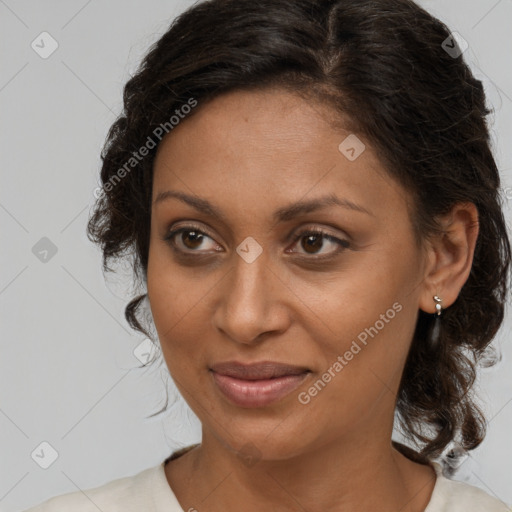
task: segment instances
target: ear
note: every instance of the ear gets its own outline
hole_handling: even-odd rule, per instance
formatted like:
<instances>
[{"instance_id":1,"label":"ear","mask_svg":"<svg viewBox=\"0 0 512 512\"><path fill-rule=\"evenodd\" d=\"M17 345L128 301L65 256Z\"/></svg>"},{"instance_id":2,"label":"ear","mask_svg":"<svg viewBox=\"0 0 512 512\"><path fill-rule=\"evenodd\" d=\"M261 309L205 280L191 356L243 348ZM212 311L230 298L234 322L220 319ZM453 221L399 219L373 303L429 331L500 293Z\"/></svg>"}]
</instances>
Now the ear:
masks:
<instances>
[{"instance_id":1,"label":"ear","mask_svg":"<svg viewBox=\"0 0 512 512\"><path fill-rule=\"evenodd\" d=\"M420 298L419 308L428 313L436 313L435 302L432 297L437 294L442 300L442 307L446 308L452 305L457 298L470 273L477 239L479 231L478 211L474 203L456 203L449 213L439 218L439 223L443 230L443 234L435 235L428 243L427 255L423 282L424 286Z\"/></svg>"}]
</instances>

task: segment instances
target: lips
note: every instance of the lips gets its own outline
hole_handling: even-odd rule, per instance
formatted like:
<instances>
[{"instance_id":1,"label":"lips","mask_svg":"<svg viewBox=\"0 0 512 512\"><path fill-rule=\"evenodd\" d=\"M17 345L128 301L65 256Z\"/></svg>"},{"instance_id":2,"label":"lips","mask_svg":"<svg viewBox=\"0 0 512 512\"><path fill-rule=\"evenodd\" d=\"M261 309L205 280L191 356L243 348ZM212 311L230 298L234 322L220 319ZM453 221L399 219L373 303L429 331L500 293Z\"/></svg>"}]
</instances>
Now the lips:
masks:
<instances>
[{"instance_id":1,"label":"lips","mask_svg":"<svg viewBox=\"0 0 512 512\"><path fill-rule=\"evenodd\" d=\"M234 362L225 362L212 365L210 369L219 374L243 380L256 380L271 379L291 375L299 375L304 373L310 371L308 368L268 361L258 362L260 363L245 364Z\"/></svg>"},{"instance_id":2,"label":"lips","mask_svg":"<svg viewBox=\"0 0 512 512\"><path fill-rule=\"evenodd\" d=\"M214 364L210 369L216 387L227 400L236 406L248 408L263 407L280 400L297 388L311 372L308 368L273 362L266 361L247 365L236 362L229 362Z\"/></svg>"}]
</instances>

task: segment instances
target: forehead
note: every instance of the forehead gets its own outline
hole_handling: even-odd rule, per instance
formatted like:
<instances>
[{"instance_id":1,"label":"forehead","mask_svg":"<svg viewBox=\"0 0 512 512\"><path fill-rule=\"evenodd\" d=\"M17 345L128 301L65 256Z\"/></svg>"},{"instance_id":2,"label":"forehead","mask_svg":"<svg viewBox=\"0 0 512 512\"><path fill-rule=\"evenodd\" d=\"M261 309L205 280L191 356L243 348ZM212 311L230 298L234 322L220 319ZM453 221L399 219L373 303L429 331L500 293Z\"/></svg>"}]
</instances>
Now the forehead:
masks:
<instances>
[{"instance_id":1,"label":"forehead","mask_svg":"<svg viewBox=\"0 0 512 512\"><path fill-rule=\"evenodd\" d=\"M285 204L307 195L314 196L333 193L362 204L380 203L384 207L389 203L396 203L398 193L403 199L404 191L387 174L367 141L363 141L349 131L332 125L332 109L326 105L307 101L294 93L271 89L262 91L236 91L224 94L203 105L199 103L191 115L182 120L161 142L155 160L153 198L166 189L176 189L203 197L215 198L243 210L248 205L265 207L266 203ZM344 151L347 139L357 152L356 158L349 159Z\"/></svg>"},{"instance_id":2,"label":"forehead","mask_svg":"<svg viewBox=\"0 0 512 512\"><path fill-rule=\"evenodd\" d=\"M199 104L188 118L184 119L164 138L158 150L158 155L167 150L180 151L185 143L187 147L195 146L204 155L211 147L221 151L215 156L233 160L233 150L242 158L245 154L257 159L258 154L262 158L272 151L275 158L286 155L313 152L318 152L320 138L324 138L330 127L326 120L329 110L326 106L306 101L297 95L280 89L267 89L259 91L235 91L224 94L203 105Z\"/></svg>"}]
</instances>

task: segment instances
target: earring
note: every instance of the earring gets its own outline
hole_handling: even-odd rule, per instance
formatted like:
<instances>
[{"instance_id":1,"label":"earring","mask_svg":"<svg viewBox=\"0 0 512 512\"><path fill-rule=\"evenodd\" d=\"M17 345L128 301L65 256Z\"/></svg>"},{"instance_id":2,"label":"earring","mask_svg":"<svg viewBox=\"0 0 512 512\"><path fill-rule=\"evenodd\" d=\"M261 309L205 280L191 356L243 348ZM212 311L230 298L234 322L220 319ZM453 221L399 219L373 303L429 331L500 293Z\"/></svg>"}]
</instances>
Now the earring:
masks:
<instances>
[{"instance_id":1,"label":"earring","mask_svg":"<svg viewBox=\"0 0 512 512\"><path fill-rule=\"evenodd\" d=\"M433 299L435 303L435 307L436 311L431 330L428 342L431 349L437 348L439 342L441 322L441 314L443 309L442 306L442 299L438 295L434 295Z\"/></svg>"},{"instance_id":2,"label":"earring","mask_svg":"<svg viewBox=\"0 0 512 512\"><path fill-rule=\"evenodd\" d=\"M433 300L436 302L435 307L436 311L436 315L439 317L441 315L442 309L442 300L438 295L434 295L436 296L433 296Z\"/></svg>"}]
</instances>

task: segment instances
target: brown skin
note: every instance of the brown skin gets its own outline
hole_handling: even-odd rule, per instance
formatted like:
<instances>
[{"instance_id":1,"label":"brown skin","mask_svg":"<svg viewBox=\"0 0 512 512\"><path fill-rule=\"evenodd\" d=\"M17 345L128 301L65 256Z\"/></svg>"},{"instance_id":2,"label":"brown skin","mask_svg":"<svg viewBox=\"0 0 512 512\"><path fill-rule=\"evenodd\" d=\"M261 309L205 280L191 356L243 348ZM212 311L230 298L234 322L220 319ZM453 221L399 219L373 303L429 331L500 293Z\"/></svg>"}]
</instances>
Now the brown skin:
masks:
<instances>
[{"instance_id":1,"label":"brown skin","mask_svg":"<svg viewBox=\"0 0 512 512\"><path fill-rule=\"evenodd\" d=\"M414 463L397 452L390 443L396 395L419 310L435 312L434 293L442 296L444 308L452 305L470 272L477 233L477 210L473 204L458 204L444 221L448 233L420 247L415 243L407 201L410 195L384 171L367 140L365 151L352 163L337 148L349 132L333 128L322 105L311 105L292 93L276 90L255 92L231 92L199 107L161 142L154 166L153 201L161 191L175 190L207 199L225 214L226 224L174 198L153 205L148 271L148 297L166 363L183 396L202 423L202 445L164 466L167 479L185 511L254 511L269 510L423 512L433 491L435 475L431 467ZM308 367L312 372L296 391L269 406L253 409L234 406L219 392L208 369L211 364L230 360L246 362L270 360ZM364 330L373 325L396 301L403 307L306 406L298 401L298 393L308 390ZM366 208L370 214L335 205L280 223L273 222L273 212L297 201L333 193ZM323 228L328 234L351 244L336 255L338 244L321 237L313 248L307 246L307 234L295 242L292 235L311 228ZM188 264L163 239L170 230L191 225L207 232L199 241L185 232L174 237L175 246L192 255ZM254 262L248 264L235 250L250 235L264 250ZM254 465L246 466L236 453L251 442L261 454ZM330 255L332 259L314 264L315 255Z\"/></svg>"}]
</instances>

